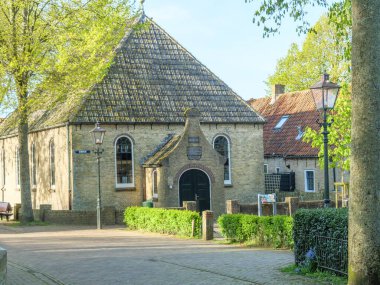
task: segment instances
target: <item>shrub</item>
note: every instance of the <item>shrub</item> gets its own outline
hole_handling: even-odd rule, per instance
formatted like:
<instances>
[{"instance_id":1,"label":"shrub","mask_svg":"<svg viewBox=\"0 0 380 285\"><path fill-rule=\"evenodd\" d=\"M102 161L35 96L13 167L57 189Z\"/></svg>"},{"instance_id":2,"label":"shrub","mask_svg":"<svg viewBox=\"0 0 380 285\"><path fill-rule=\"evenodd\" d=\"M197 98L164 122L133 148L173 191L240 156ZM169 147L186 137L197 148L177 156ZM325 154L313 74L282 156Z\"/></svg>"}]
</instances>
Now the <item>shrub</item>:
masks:
<instances>
[{"instance_id":1,"label":"shrub","mask_svg":"<svg viewBox=\"0 0 380 285\"><path fill-rule=\"evenodd\" d=\"M336 209L333 208L329 209L300 209L295 213L293 229L294 245L294 251L296 264L301 264L305 259L305 253L312 248L316 248L316 236L322 236L332 238L347 240L348 234L348 210L345 208ZM341 259L347 257L347 243L343 244L343 247L337 247L333 241L327 239L318 246L328 254L327 260L334 264L347 264L347 261Z\"/></svg>"},{"instance_id":2,"label":"shrub","mask_svg":"<svg viewBox=\"0 0 380 285\"><path fill-rule=\"evenodd\" d=\"M196 212L181 210L172 210L157 208L133 207L129 207L125 210L124 217L124 221L129 229L134 229L160 233L191 237L192 235L192 221L194 220L195 224L194 233L194 237L200 237L200 231L201 219L198 213Z\"/></svg>"},{"instance_id":3,"label":"shrub","mask_svg":"<svg viewBox=\"0 0 380 285\"><path fill-rule=\"evenodd\" d=\"M223 236L232 241L243 242L249 242L259 246L269 246L275 248L290 248L293 246L292 231L292 218L287 216L264 216L260 217L255 215L239 214L226 214L218 217L218 223L221 229Z\"/></svg>"}]
</instances>

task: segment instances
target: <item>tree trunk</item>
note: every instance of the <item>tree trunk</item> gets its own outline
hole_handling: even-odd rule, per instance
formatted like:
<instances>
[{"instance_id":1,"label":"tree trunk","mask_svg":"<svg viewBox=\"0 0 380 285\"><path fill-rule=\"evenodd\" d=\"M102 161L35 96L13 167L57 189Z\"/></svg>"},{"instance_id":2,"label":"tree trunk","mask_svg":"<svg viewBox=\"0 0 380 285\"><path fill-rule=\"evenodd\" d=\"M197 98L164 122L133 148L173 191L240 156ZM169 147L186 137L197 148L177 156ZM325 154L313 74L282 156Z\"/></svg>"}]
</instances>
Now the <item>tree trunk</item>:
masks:
<instances>
[{"instance_id":1,"label":"tree trunk","mask_svg":"<svg viewBox=\"0 0 380 285\"><path fill-rule=\"evenodd\" d=\"M353 285L380 284L380 158L380 23L380 0L352 0L353 26L352 57L352 143L351 170L349 216L349 279L348 283Z\"/></svg>"},{"instance_id":2,"label":"tree trunk","mask_svg":"<svg viewBox=\"0 0 380 285\"><path fill-rule=\"evenodd\" d=\"M21 223L26 223L34 220L31 198L30 179L29 162L28 139L28 116L27 95L26 84L24 84L25 77L23 80L19 81L18 86L18 95L19 99L18 114L18 136L19 158L19 174L21 194L21 215L20 219Z\"/></svg>"}]
</instances>

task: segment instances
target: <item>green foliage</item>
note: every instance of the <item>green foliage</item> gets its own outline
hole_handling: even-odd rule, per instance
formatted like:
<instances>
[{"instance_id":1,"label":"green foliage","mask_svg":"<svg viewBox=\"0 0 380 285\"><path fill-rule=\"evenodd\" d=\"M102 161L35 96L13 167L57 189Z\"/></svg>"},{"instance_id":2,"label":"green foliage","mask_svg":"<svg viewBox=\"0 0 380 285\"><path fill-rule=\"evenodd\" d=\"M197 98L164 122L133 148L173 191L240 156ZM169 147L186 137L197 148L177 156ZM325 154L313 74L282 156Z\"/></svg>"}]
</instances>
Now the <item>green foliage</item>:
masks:
<instances>
[{"instance_id":1,"label":"green foliage","mask_svg":"<svg viewBox=\"0 0 380 285\"><path fill-rule=\"evenodd\" d=\"M329 157L332 162L329 166L349 170L350 165L351 125L351 94L349 82L351 81L351 64L346 55L348 46L350 43L342 39L342 30L338 31L326 16L322 16L313 28L314 32L308 34L301 51L295 43L290 48L286 57L279 60L277 64L275 73L268 77L268 84L272 85L277 84L281 84L285 85L287 91L294 91L307 89L316 82L319 81L320 75L325 71L329 71L332 82L338 81L343 82L342 87L332 114L329 117L330 122L334 121L328 129L329 133ZM302 140L309 143L314 147L319 149L320 165L323 169L323 157L324 149L322 129L318 130L314 130L307 127ZM336 18L340 15L336 13Z\"/></svg>"},{"instance_id":2,"label":"green foliage","mask_svg":"<svg viewBox=\"0 0 380 285\"><path fill-rule=\"evenodd\" d=\"M21 107L28 109L37 102L47 103L46 109L53 102L62 97L78 96L102 78L113 59L115 47L133 23L136 15L129 0L92 0L88 1L78 0L5 0L0 2L0 97L1 101L8 99L4 104L10 104L8 100L13 101L11 105L20 107L20 103L26 104Z\"/></svg>"},{"instance_id":3,"label":"green foliage","mask_svg":"<svg viewBox=\"0 0 380 285\"><path fill-rule=\"evenodd\" d=\"M351 95L350 86L347 84L343 84L341 89L335 106L332 115L328 119L329 121L333 120L332 124L328 127L329 136L328 134L329 146L328 152L331 163L329 163L329 167L337 167L348 171L350 168L351 142ZM313 130L307 127L303 137L303 141L310 143L312 146L320 149L319 156L320 167L323 168L324 163L323 158L324 157L323 128L319 130Z\"/></svg>"},{"instance_id":4,"label":"green foliage","mask_svg":"<svg viewBox=\"0 0 380 285\"><path fill-rule=\"evenodd\" d=\"M322 16L313 28L313 32L309 32L300 50L296 44L292 44L286 56L278 60L275 72L269 76L267 81L269 85L284 84L287 92L309 89L315 82L319 81L321 76L325 71L329 72L331 80L335 82L350 81L350 61L344 59L345 46L345 40L339 40L339 34L326 16Z\"/></svg>"},{"instance_id":5,"label":"green foliage","mask_svg":"<svg viewBox=\"0 0 380 285\"><path fill-rule=\"evenodd\" d=\"M182 210L172 210L157 208L133 207L129 207L125 209L124 220L129 229L143 230L152 232L190 237L192 237L192 221L194 220L195 224L194 233L194 237L199 238L200 236L201 218L197 212Z\"/></svg>"},{"instance_id":6,"label":"green foliage","mask_svg":"<svg viewBox=\"0 0 380 285\"><path fill-rule=\"evenodd\" d=\"M287 216L264 216L260 217L255 215L237 214L226 214L218 217L218 223L221 229L223 236L232 241L251 243L258 246L263 246L277 248L290 248L293 246L292 231L292 218Z\"/></svg>"},{"instance_id":7,"label":"green foliage","mask_svg":"<svg viewBox=\"0 0 380 285\"><path fill-rule=\"evenodd\" d=\"M296 23L298 23L296 30L299 34L306 33L313 30L310 26L308 19L307 21L308 10L315 6L327 7L329 14L329 18L339 32L340 37L349 40L351 33L352 20L351 17L351 0L338 0L334 2L326 0L278 0L268 1L246 0L244 2L260 2L259 6L255 9L253 21L255 23L259 26L263 25L263 36L267 37L279 32L283 20L289 17ZM348 53L350 57L350 48Z\"/></svg>"},{"instance_id":8,"label":"green foliage","mask_svg":"<svg viewBox=\"0 0 380 285\"><path fill-rule=\"evenodd\" d=\"M305 255L308 250L315 247L315 236L322 236L346 240L348 236L348 212L347 208L336 209L332 208L330 209L300 209L295 213L293 226L294 248L295 259L297 264L302 263L305 259ZM343 248L338 248L332 243L327 243L323 246L329 254L329 258L338 260L341 258L342 252L347 252L347 247Z\"/></svg>"},{"instance_id":9,"label":"green foliage","mask_svg":"<svg viewBox=\"0 0 380 285\"><path fill-rule=\"evenodd\" d=\"M347 277L339 276L333 273L326 271L321 271L317 269L317 271L313 272L308 272L301 269L295 265L291 265L281 269L281 272L292 274L302 275L315 280L320 284L326 284L324 283L335 285L346 285L347 283Z\"/></svg>"}]
</instances>

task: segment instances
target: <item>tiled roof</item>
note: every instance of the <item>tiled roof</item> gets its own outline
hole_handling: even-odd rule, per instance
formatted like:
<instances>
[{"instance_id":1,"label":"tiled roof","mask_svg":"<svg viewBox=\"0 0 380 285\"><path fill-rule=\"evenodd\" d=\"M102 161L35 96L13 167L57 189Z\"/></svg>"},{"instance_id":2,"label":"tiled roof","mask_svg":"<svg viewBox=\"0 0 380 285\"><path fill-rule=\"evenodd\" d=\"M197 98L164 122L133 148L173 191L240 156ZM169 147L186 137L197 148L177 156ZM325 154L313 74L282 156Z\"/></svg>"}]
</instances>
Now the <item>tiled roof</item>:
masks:
<instances>
[{"instance_id":1,"label":"tiled roof","mask_svg":"<svg viewBox=\"0 0 380 285\"><path fill-rule=\"evenodd\" d=\"M152 152L142 159L141 164L143 167L156 166L160 166L163 159L165 159L175 148L181 137L182 136L171 134L167 135L163 140Z\"/></svg>"},{"instance_id":2,"label":"tiled roof","mask_svg":"<svg viewBox=\"0 0 380 285\"><path fill-rule=\"evenodd\" d=\"M77 123L112 122L123 123L184 123L184 109L196 107L202 114L201 123L265 123L264 118L257 113L239 96L153 21L147 18L142 18L150 23L146 29L128 32L117 48L114 61L104 79L93 87L82 99L74 98L58 105L48 111L37 111L29 123L31 131L68 122ZM10 121L0 129L0 136L15 133L15 123Z\"/></svg>"},{"instance_id":3,"label":"tiled roof","mask_svg":"<svg viewBox=\"0 0 380 285\"><path fill-rule=\"evenodd\" d=\"M102 82L95 86L71 121L77 123L98 121L103 122L119 122L146 123L167 122L171 123L184 122L183 112L188 108L196 107L202 113L201 122L221 122L264 123L263 118L252 110L250 106L235 93L222 81L203 65L153 21L148 19L149 28L138 32L133 32L124 38L117 52L112 66Z\"/></svg>"},{"instance_id":4,"label":"tiled roof","mask_svg":"<svg viewBox=\"0 0 380 285\"><path fill-rule=\"evenodd\" d=\"M294 92L281 94L273 104L271 104L272 97L257 99L252 99L248 101L254 109L261 113L268 122L264 126L264 156L302 157L317 157L319 149L311 147L311 145L302 141L303 138L296 140L299 133L299 126L301 131L304 131L307 126L313 129L319 129L318 123L316 122L320 115L316 108L311 92L309 90L305 91ZM286 115L290 117L279 130L274 128L281 118Z\"/></svg>"}]
</instances>

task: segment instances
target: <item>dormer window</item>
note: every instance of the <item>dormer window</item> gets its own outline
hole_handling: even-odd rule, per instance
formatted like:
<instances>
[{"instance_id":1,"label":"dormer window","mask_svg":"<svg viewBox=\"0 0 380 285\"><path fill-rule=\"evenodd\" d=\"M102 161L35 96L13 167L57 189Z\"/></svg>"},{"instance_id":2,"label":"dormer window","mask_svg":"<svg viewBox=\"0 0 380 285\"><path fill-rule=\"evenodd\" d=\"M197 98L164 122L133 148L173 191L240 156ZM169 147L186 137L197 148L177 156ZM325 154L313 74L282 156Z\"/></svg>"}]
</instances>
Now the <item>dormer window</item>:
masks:
<instances>
[{"instance_id":1,"label":"dormer window","mask_svg":"<svg viewBox=\"0 0 380 285\"><path fill-rule=\"evenodd\" d=\"M301 126L297 126L297 129L298 133L295 139L298 140L300 140L303 136L304 132L302 131L302 127Z\"/></svg>"},{"instance_id":2,"label":"dormer window","mask_svg":"<svg viewBox=\"0 0 380 285\"><path fill-rule=\"evenodd\" d=\"M274 128L275 129L281 129L282 127L288 119L289 117L289 115L285 115L281 117L281 118Z\"/></svg>"}]
</instances>

